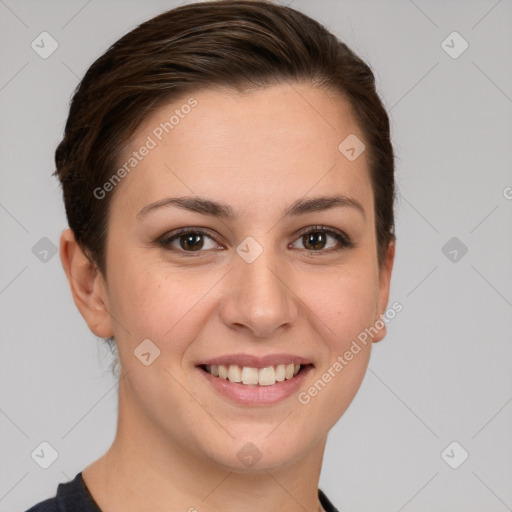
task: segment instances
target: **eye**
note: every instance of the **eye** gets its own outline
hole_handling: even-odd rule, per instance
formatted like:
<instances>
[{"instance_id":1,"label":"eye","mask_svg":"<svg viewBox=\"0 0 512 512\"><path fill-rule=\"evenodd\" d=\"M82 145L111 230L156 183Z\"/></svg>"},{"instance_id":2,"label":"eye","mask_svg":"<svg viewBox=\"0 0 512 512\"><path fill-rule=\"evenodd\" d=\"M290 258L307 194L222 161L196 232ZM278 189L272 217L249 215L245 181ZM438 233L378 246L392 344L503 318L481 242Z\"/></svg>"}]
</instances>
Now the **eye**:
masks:
<instances>
[{"instance_id":1,"label":"eye","mask_svg":"<svg viewBox=\"0 0 512 512\"><path fill-rule=\"evenodd\" d=\"M328 249L331 253L331 249L336 250L353 247L353 243L348 236L340 232L320 226L314 226L316 227L311 227L301 233L298 241L302 242L304 248L310 252L320 252ZM335 241L328 246L328 239L330 238Z\"/></svg>"},{"instance_id":2,"label":"eye","mask_svg":"<svg viewBox=\"0 0 512 512\"><path fill-rule=\"evenodd\" d=\"M158 245L168 249L174 250L178 252L204 252L204 250L218 248L219 244L209 234L202 230L193 228L185 228L165 236L157 241ZM208 243L205 244L205 239L210 239L210 245L208 248Z\"/></svg>"},{"instance_id":3,"label":"eye","mask_svg":"<svg viewBox=\"0 0 512 512\"><path fill-rule=\"evenodd\" d=\"M166 249L174 251L178 253L185 253L191 257L194 252L198 256L208 250L215 249L225 249L210 235L204 229L192 228L184 228L163 236L157 242L158 245ZM334 252L341 249L354 247L354 244L346 234L321 226L314 226L302 231L299 235L299 239L288 247L292 249L297 242L302 242L303 248L309 252ZM332 239L329 245L329 239Z\"/></svg>"}]
</instances>

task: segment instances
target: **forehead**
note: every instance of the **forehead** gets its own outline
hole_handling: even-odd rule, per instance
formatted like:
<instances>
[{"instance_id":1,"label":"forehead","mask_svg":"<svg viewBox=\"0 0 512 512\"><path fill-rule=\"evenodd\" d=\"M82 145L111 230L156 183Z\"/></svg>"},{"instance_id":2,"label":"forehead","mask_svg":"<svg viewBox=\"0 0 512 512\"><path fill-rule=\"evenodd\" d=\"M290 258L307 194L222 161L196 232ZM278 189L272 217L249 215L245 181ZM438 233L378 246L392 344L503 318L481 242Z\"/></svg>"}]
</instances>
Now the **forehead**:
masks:
<instances>
[{"instance_id":1,"label":"forehead","mask_svg":"<svg viewBox=\"0 0 512 512\"><path fill-rule=\"evenodd\" d=\"M339 150L340 143L348 136L355 135L362 140L363 136L348 103L341 95L304 84L281 84L265 88L241 93L226 89L208 90L187 94L160 107L143 122L134 135L121 160L120 166L131 160L133 164L116 193L116 201L129 208L141 207L148 202L157 200L169 195L213 195L216 199L231 203L238 201L239 210L255 201L259 204L279 201L289 203L306 193L330 193L335 189L341 193L358 195L362 203L371 191L365 151L354 161L348 160Z\"/></svg>"}]
</instances>

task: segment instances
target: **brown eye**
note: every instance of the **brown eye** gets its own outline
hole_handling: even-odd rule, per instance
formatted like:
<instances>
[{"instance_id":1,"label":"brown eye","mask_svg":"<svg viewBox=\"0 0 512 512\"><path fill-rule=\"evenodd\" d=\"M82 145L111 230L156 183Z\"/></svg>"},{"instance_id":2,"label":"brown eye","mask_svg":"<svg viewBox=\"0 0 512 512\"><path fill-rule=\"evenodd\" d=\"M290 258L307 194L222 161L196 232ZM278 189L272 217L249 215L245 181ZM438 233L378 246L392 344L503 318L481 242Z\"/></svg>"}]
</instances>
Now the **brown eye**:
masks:
<instances>
[{"instance_id":1,"label":"brown eye","mask_svg":"<svg viewBox=\"0 0 512 512\"><path fill-rule=\"evenodd\" d=\"M303 246L303 248L310 252L329 250L336 250L353 247L353 244L349 238L345 235L336 231L319 226L319 227L310 228L300 235L300 240ZM333 238L334 243L328 241Z\"/></svg>"},{"instance_id":2,"label":"brown eye","mask_svg":"<svg viewBox=\"0 0 512 512\"><path fill-rule=\"evenodd\" d=\"M327 236L324 232L312 232L302 236L302 241L304 245L307 249L321 250L325 248Z\"/></svg>"},{"instance_id":3,"label":"brown eye","mask_svg":"<svg viewBox=\"0 0 512 512\"><path fill-rule=\"evenodd\" d=\"M199 250L204 246L204 241L201 234L191 233L190 234L182 235L179 238L180 245L183 250L192 250L194 251Z\"/></svg>"},{"instance_id":4,"label":"brown eye","mask_svg":"<svg viewBox=\"0 0 512 512\"><path fill-rule=\"evenodd\" d=\"M178 252L188 253L195 252L204 252L209 249L219 248L219 244L209 235L205 231L194 229L183 229L176 232L172 233L163 237L159 240L157 242L161 247Z\"/></svg>"}]
</instances>

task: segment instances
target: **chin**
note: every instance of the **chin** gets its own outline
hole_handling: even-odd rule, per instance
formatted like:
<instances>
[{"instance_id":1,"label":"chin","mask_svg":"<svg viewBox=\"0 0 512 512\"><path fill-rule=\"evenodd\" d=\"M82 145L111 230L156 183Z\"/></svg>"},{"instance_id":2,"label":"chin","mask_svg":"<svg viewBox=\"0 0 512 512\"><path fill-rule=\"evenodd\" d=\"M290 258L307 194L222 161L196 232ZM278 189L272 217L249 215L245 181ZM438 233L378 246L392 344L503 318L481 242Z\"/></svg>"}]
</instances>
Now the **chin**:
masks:
<instances>
[{"instance_id":1,"label":"chin","mask_svg":"<svg viewBox=\"0 0 512 512\"><path fill-rule=\"evenodd\" d=\"M211 442L203 447L211 460L231 471L240 473L269 470L285 467L305 456L315 443L312 439L309 443L306 434L297 431L291 432L286 419L280 426L269 426L249 428L245 425L242 433L235 434L234 429L229 429L233 436L228 439L219 439L215 446Z\"/></svg>"}]
</instances>

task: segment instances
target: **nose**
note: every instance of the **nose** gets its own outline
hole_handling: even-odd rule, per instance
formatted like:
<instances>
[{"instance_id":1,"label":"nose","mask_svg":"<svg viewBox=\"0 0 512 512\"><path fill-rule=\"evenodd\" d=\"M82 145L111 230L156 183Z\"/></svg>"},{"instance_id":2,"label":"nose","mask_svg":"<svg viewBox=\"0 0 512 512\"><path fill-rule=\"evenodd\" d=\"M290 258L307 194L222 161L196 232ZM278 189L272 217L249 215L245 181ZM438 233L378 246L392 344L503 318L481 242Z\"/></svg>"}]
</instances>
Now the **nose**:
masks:
<instances>
[{"instance_id":1,"label":"nose","mask_svg":"<svg viewBox=\"0 0 512 512\"><path fill-rule=\"evenodd\" d=\"M300 312L300 302L297 296L293 291L293 284L289 270L285 261L280 260L269 250L265 250L255 261L249 263L237 255L224 285L225 294L220 307L220 313L223 321L228 327L241 333L245 330L247 335L253 338L264 338L275 337L285 330L291 328Z\"/></svg>"}]
</instances>

